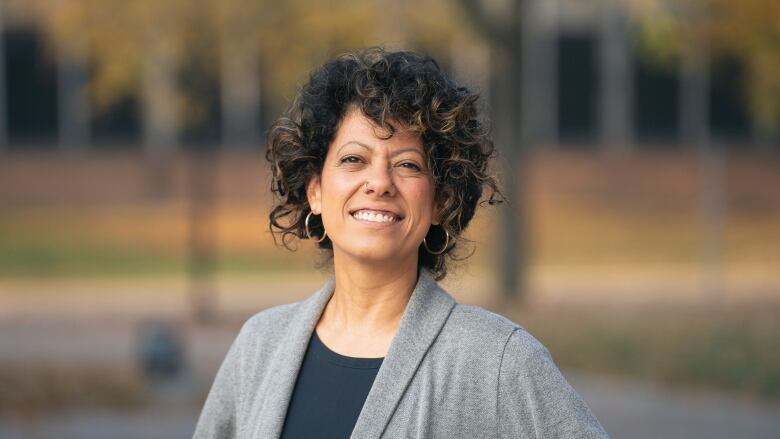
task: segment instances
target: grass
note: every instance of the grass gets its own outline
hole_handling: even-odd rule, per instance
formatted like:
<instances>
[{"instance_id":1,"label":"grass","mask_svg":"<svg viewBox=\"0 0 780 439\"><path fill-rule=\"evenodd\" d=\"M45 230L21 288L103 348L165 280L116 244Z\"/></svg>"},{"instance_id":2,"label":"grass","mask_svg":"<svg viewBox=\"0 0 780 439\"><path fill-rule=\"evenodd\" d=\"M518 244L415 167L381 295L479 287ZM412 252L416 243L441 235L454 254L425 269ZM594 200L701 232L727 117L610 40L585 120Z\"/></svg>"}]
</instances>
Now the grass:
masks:
<instances>
[{"instance_id":1,"label":"grass","mask_svg":"<svg viewBox=\"0 0 780 439\"><path fill-rule=\"evenodd\" d=\"M81 209L65 206L48 206L20 207L0 212L0 276L7 278L39 278L107 276L153 276L185 273L190 269L189 238L189 224L185 209L175 203L96 206ZM292 253L276 247L259 217L257 208L240 205L215 212L211 220L213 228L205 238L213 247L213 268L221 272L234 273L248 273L311 267L312 253L307 251ZM309 249L305 244L300 248Z\"/></svg>"},{"instance_id":2,"label":"grass","mask_svg":"<svg viewBox=\"0 0 780 439\"><path fill-rule=\"evenodd\" d=\"M531 155L521 189L525 202L517 208L527 216L526 238L532 264L572 268L625 266L654 267L698 266L708 248L719 248L724 267L749 266L767 271L780 265L780 162L760 156L734 155L724 164L723 217L717 221L704 219L701 200L707 197L701 186L697 157L684 153L639 153L622 156L557 152ZM156 199L143 195L148 184L143 157L104 156L64 163L55 157L17 157L0 163L0 175L9 180L0 196L0 276L110 275L179 273L187 269L187 249L191 234L191 206L185 179L173 177L170 197ZM218 253L219 270L243 272L311 266L311 252L290 255L276 248L268 232L268 192L261 157L238 155L221 157L214 210L203 214L201 239L212 242ZM475 264L490 265L495 252L488 248L499 241L502 207L481 209L466 233L478 242ZM710 236L720 236L720 244L704 245ZM83 181L83 185L62 185L59 181ZM16 201L4 203L3 196Z\"/></svg>"},{"instance_id":3,"label":"grass","mask_svg":"<svg viewBox=\"0 0 780 439\"><path fill-rule=\"evenodd\" d=\"M780 323L776 317L780 311L780 304L762 306L661 308L648 306L622 309L611 308L554 306L532 308L519 312L504 312L520 323L549 348L558 366L564 369L632 377L660 383L676 388L715 389L751 398L780 402ZM149 402L148 386L137 370L131 367L87 365L76 366L52 363L22 364L0 363L0 412L32 414L72 407L110 407L120 409L140 407Z\"/></svg>"},{"instance_id":4,"label":"grass","mask_svg":"<svg viewBox=\"0 0 780 439\"><path fill-rule=\"evenodd\" d=\"M514 318L547 346L559 366L563 368L640 378L673 386L719 389L739 394L774 400L780 399L780 322L780 305L775 304L704 307L656 307L647 306L630 309L567 308L561 307L515 313Z\"/></svg>"},{"instance_id":5,"label":"grass","mask_svg":"<svg viewBox=\"0 0 780 439\"><path fill-rule=\"evenodd\" d=\"M118 276L164 274L183 272L186 267L184 256L169 252L165 253L116 248L57 247L0 245L0 276L20 278L35 277L99 276L112 275Z\"/></svg>"},{"instance_id":6,"label":"grass","mask_svg":"<svg viewBox=\"0 0 780 439\"><path fill-rule=\"evenodd\" d=\"M188 225L186 215L174 206L156 206L140 205L79 210L61 207L16 208L0 215L0 275L7 277L106 276L177 274L188 270ZM698 266L702 256L701 233L694 218L685 211L634 212L574 205L540 209L529 222L532 231L529 241L534 263L574 269L619 266L658 267ZM237 205L226 205L214 214L212 238L219 270L227 272L259 272L275 269L311 267L312 253L308 241L300 244L303 251L294 253L275 247L256 209ZM731 214L722 241L722 259L725 267L750 266L762 269L780 265L780 234L776 233L780 218L780 212L760 216ZM489 264L494 252L489 247L495 242L498 218L494 213L477 217L469 233L477 242L477 255L469 263L478 265Z\"/></svg>"},{"instance_id":7,"label":"grass","mask_svg":"<svg viewBox=\"0 0 780 439\"><path fill-rule=\"evenodd\" d=\"M140 407L147 402L147 388L142 376L134 368L83 366L77 366L53 363L45 364L28 364L0 364L0 413L21 413L29 416L53 410L60 410L75 407L111 407L125 409Z\"/></svg>"},{"instance_id":8,"label":"grass","mask_svg":"<svg viewBox=\"0 0 780 439\"><path fill-rule=\"evenodd\" d=\"M564 273L623 273L622 268L699 269L707 224L699 209L700 193L694 158L681 154L652 156L643 153L624 159L561 154L533 157L524 192L528 206L519 206L528 213L528 240L534 265L557 267ZM127 201L116 199L104 179L134 162L105 157L90 164L62 168L63 176L52 178L50 169L60 169L56 161L39 169L36 161L0 164L3 174L16 173L19 187L26 188L40 201L0 205L0 278L32 278L185 275L191 264L187 253L189 225L186 198L139 201L145 173L122 172ZM707 306L672 308L657 306L629 308L567 307L563 305L507 314L525 326L550 349L560 367L643 378L673 385L715 388L780 400L780 310L777 305L733 308ZM313 255L307 242L297 254L275 248L267 232L264 177L254 175L259 163L239 156L222 171L220 207L207 218L217 254L214 267L219 273L250 273L311 268ZM778 162L757 157L735 157L728 164L721 235L724 279L746 267L757 273L775 273L780 263L780 186ZM489 246L498 241L499 208L479 212L468 233L479 243L471 265L492 266L495 252ZM45 377L68 380L78 371L59 372L42 367L28 372ZM80 176L91 184L71 187L56 183ZM51 390L65 399L84 398L70 391ZM7 386L13 374L0 371L0 388ZM131 389L116 394L132 395Z\"/></svg>"},{"instance_id":9,"label":"grass","mask_svg":"<svg viewBox=\"0 0 780 439\"><path fill-rule=\"evenodd\" d=\"M47 278L51 279L73 277L89 278L173 275L187 275L192 265L190 257L182 252L170 251L158 251L104 247L78 247L12 246L0 244L0 277L7 279L40 279ZM228 255L218 255L211 268L216 272L223 274L242 274L297 270L311 267L309 255L286 255L283 250L278 250L278 255L274 257L266 253L258 253L240 252Z\"/></svg>"}]
</instances>

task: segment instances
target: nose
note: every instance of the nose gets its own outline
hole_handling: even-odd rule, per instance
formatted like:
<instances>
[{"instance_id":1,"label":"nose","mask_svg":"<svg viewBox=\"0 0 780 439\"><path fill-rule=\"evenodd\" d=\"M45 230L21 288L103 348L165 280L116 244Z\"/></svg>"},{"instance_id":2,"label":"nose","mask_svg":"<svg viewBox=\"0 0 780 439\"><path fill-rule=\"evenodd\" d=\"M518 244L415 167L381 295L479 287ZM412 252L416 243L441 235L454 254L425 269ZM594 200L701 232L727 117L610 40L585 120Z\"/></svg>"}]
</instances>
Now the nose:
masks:
<instances>
[{"instance_id":1,"label":"nose","mask_svg":"<svg viewBox=\"0 0 780 439\"><path fill-rule=\"evenodd\" d=\"M375 166L372 166L366 181L363 186L363 190L367 195L372 193L379 197L387 195L393 197L396 193L396 188L393 182L392 173L391 169L387 166L378 162Z\"/></svg>"}]
</instances>

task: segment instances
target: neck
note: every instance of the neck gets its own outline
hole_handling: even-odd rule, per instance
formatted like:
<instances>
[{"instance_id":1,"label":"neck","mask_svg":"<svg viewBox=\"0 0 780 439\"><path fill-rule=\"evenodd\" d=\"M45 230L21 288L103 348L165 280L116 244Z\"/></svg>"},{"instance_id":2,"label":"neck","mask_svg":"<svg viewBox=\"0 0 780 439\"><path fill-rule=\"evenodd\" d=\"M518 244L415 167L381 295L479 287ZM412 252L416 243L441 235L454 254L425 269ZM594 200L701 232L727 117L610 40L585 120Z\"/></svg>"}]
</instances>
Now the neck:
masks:
<instances>
[{"instance_id":1,"label":"neck","mask_svg":"<svg viewBox=\"0 0 780 439\"><path fill-rule=\"evenodd\" d=\"M373 264L356 262L334 253L335 291L323 313L320 323L329 327L332 331L344 334L386 334L395 332L417 281L417 262L416 258L394 264L390 263Z\"/></svg>"}]
</instances>

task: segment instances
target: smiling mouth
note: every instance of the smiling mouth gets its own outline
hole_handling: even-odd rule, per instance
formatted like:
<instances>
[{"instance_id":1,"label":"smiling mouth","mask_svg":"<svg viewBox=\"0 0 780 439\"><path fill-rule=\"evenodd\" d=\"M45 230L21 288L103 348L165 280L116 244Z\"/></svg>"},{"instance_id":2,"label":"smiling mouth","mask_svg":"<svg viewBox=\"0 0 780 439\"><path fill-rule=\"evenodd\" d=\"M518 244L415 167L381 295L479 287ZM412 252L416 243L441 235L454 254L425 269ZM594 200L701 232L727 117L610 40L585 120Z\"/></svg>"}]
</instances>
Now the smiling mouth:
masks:
<instances>
[{"instance_id":1,"label":"smiling mouth","mask_svg":"<svg viewBox=\"0 0 780 439\"><path fill-rule=\"evenodd\" d=\"M390 212L383 212L367 210L359 210L351 213L352 217L358 220L370 222L380 224L389 224L397 222L402 218Z\"/></svg>"}]
</instances>

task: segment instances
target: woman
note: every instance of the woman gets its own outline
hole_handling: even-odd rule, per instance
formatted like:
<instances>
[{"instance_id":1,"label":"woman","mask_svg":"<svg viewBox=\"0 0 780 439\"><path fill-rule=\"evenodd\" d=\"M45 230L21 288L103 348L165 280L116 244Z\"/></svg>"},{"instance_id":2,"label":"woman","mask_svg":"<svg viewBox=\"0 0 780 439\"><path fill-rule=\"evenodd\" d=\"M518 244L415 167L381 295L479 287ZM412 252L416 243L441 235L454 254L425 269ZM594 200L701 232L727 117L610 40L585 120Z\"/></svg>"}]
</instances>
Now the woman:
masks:
<instances>
[{"instance_id":1,"label":"woman","mask_svg":"<svg viewBox=\"0 0 780 439\"><path fill-rule=\"evenodd\" d=\"M412 53L372 49L331 60L314 72L285 117L279 119L270 130L268 154L277 201L270 215L271 230L280 235L285 246L293 238L312 239L326 255L334 275L306 301L264 310L247 321L223 362L204 407L194 437L199 438L351 437L355 438L606 437L606 433L578 395L565 381L544 347L519 325L485 310L458 304L435 282L445 277L448 259L452 258L484 192L491 204L500 197L495 178L488 173L488 160L494 152L477 107L477 95L446 77L432 58Z\"/></svg>"}]
</instances>

